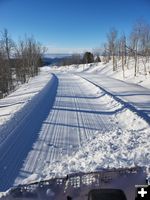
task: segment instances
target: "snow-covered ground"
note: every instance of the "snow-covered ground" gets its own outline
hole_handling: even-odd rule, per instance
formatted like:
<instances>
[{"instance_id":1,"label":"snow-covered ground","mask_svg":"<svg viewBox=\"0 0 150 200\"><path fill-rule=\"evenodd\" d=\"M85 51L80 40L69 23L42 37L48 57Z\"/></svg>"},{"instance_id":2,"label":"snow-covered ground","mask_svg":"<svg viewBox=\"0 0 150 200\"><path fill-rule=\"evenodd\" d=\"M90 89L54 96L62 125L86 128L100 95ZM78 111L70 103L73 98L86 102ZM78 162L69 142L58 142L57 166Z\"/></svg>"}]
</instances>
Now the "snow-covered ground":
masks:
<instances>
[{"instance_id":1,"label":"snow-covered ground","mask_svg":"<svg viewBox=\"0 0 150 200\"><path fill-rule=\"evenodd\" d=\"M121 61L118 62L118 66L117 71L114 72L112 69L112 61L111 61L105 65L104 62L88 64L74 65L66 66L62 66L58 68L56 65L53 69L64 72L73 72L71 73L81 72L101 74L121 80L126 81L124 82L134 83L150 89L150 62L146 64L147 70L147 75L145 75L144 70L144 66L142 60L139 60L138 66L139 70L139 72L135 78L134 73L134 60L132 59L130 59L128 66L128 68L126 64L125 67L125 75L123 78L123 74L121 65Z\"/></svg>"},{"instance_id":2,"label":"snow-covered ground","mask_svg":"<svg viewBox=\"0 0 150 200\"><path fill-rule=\"evenodd\" d=\"M2 99L0 99L0 130L2 125L3 125L13 117L19 111L36 95L39 93L48 82L50 80L51 76L50 71L49 73L46 69L48 68L41 68L41 71L39 75L33 78L30 78L29 82L22 85L20 85L20 86L17 90L6 97Z\"/></svg>"},{"instance_id":3,"label":"snow-covered ground","mask_svg":"<svg viewBox=\"0 0 150 200\"><path fill-rule=\"evenodd\" d=\"M17 90L18 94L18 98L13 94L2 100L1 107L5 113L10 105L15 103L10 99L14 97L19 101L27 102L18 108L23 112L15 112L18 109L14 108L14 114L8 120L4 119L0 135L2 143L0 145L0 191L5 190L15 184L28 183L36 180L45 179L56 176L60 176L79 171L86 172L97 170L101 170L105 168L114 168L140 166L148 168L150 165L150 145L149 141L150 135L150 127L148 122L138 114L138 108L142 106L140 103L137 107L133 101L133 106L136 110L132 110L130 106L136 87L130 88L130 83L125 89L129 88L129 93L127 101L128 104L124 104L116 98L117 86L115 79L100 75L104 78L99 82L97 74L94 75L92 69L99 67L89 64L86 70L84 66L70 66L71 69L62 67L59 70L55 68L44 67L41 76L34 79L33 84L27 84L27 88L26 92ZM149 113L150 103L149 99L150 91L144 88L144 94L137 94L139 101L143 104L143 95L145 95L144 99L147 101L147 107L146 114ZM22 121L17 117L14 129L11 124L14 124L14 116L20 116L19 113L21 113ZM106 92L111 85L115 90ZM33 94L32 98L25 98L29 93ZM123 92L120 99L124 101ZM54 72L56 75L50 75L49 72ZM135 92L143 91L142 87ZM84 73L82 72L81 67L84 67ZM65 73L68 71L73 73ZM122 81L122 85L126 84ZM85 78L92 82L83 79ZM120 88L119 93L122 93ZM142 109L140 112L144 113Z\"/></svg>"},{"instance_id":4,"label":"snow-covered ground","mask_svg":"<svg viewBox=\"0 0 150 200\"><path fill-rule=\"evenodd\" d=\"M84 83L89 87L89 91L97 91L96 95L97 97L98 106L95 112L101 116L100 127L96 130L88 137L84 139L81 143L81 148L78 149L70 155L67 155L61 159L59 159L51 164L48 163L43 172L43 177L47 179L56 175L62 176L79 171L87 172L91 171L100 170L104 168L112 168L129 167L140 166L149 167L150 163L150 149L149 145L150 129L149 125L141 118L124 106L118 102L112 97L108 95L104 92L96 87L91 84L91 85L87 82ZM91 101L94 103L94 100Z\"/></svg>"}]
</instances>

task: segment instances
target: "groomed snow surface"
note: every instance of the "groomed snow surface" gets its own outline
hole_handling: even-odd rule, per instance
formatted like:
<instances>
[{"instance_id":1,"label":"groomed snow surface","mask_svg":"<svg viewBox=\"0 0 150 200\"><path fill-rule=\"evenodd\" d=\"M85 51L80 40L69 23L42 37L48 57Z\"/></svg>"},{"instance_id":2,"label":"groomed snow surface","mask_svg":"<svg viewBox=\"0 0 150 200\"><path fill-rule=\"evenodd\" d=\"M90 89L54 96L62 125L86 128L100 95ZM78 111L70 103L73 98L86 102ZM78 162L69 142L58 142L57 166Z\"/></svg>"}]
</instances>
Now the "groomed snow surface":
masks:
<instances>
[{"instance_id":1,"label":"groomed snow surface","mask_svg":"<svg viewBox=\"0 0 150 200\"><path fill-rule=\"evenodd\" d=\"M114 168L140 166L149 168L150 164L150 146L149 142L150 134L150 127L148 123L135 112L131 111L128 106L118 101L114 98L114 94L109 95L103 90L81 77L81 73L78 75L57 72L55 75L49 74L49 68L43 68L41 75L31 81L33 84L28 83L26 93L23 86L17 91L15 96L19 96L19 102L24 102L10 118L10 120L5 120L1 127L0 137L1 141L0 146L0 191L3 191L14 185L22 183L27 183L56 176L65 176L70 173L82 171L85 172L100 170L107 168ZM0 101L0 105L6 105L0 107L0 114L2 109L4 114L10 105L14 105L11 98L14 97L14 92L10 96ZM26 94L30 93L34 95L26 99ZM147 101L147 106L150 105L150 101ZM150 91L147 89L148 95ZM112 80L110 79L110 85Z\"/></svg>"},{"instance_id":2,"label":"groomed snow surface","mask_svg":"<svg viewBox=\"0 0 150 200\"><path fill-rule=\"evenodd\" d=\"M73 173L80 171L87 172L92 171L101 170L105 168L121 168L138 166L142 166L149 167L150 163L150 147L149 145L150 129L149 125L141 118L134 113L117 102L111 97L104 93L104 92L100 90L97 94L97 101L100 102L101 106L99 105L100 110L97 110L100 114L102 118L101 126L100 130L95 131L91 135L81 142L81 147L71 155L67 155L60 160L53 162L51 165L47 164L48 167L45 168L43 172L44 178L48 179L49 177L53 177L54 175L65 176L66 174ZM87 85L90 83L86 83Z\"/></svg>"},{"instance_id":3,"label":"groomed snow surface","mask_svg":"<svg viewBox=\"0 0 150 200\"><path fill-rule=\"evenodd\" d=\"M118 67L116 71L113 71L112 68L112 61L106 64L104 62L87 64L76 65L62 66L59 67L55 66L54 65L53 70L57 70L63 72L69 72L74 73L85 72L89 74L98 74L111 77L114 78L118 78L116 79L122 80L128 83L134 83L150 89L150 81L149 83L150 76L149 71L150 73L150 63L149 61L146 65L147 70L147 74L145 75L143 62L142 59L139 59L138 64L139 73L138 71L136 78L134 75L134 67L135 63L134 59L131 59L130 57L130 61L127 61L128 67L125 64L125 71L124 76L123 78L122 65L121 61L118 62Z\"/></svg>"}]
</instances>

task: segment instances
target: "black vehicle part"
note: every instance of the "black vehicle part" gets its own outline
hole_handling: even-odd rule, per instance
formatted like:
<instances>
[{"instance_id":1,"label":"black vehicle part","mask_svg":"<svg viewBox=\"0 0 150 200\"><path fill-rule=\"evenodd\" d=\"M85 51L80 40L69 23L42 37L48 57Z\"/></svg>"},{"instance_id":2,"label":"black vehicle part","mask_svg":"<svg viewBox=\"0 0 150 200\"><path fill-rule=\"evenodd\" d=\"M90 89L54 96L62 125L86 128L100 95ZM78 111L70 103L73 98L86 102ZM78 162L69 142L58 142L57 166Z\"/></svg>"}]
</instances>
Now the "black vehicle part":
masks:
<instances>
[{"instance_id":1,"label":"black vehicle part","mask_svg":"<svg viewBox=\"0 0 150 200\"><path fill-rule=\"evenodd\" d=\"M67 176L63 177L55 177L47 180L39 181L33 183L22 185L17 186L8 190L8 191L1 193L0 191L0 200L87 200L89 193L92 200L103 200L104 193L107 188L107 194L105 194L104 200L127 200L134 200L136 195L135 190L135 185L141 185L146 184L146 175L142 168L136 167L132 168L108 169L104 169L100 171L86 173L80 172L72 174L68 174ZM123 191L126 196L126 198L119 196L115 197L115 195L123 194L121 193L115 192L111 195L109 191L113 192L114 190ZM97 194L90 192L91 191L98 191ZM98 196L101 195L101 197ZM119 198L121 199L116 199Z\"/></svg>"},{"instance_id":2,"label":"black vehicle part","mask_svg":"<svg viewBox=\"0 0 150 200\"><path fill-rule=\"evenodd\" d=\"M127 200L127 199L123 191L119 189L93 189L95 190L91 190L88 195L88 200Z\"/></svg>"}]
</instances>

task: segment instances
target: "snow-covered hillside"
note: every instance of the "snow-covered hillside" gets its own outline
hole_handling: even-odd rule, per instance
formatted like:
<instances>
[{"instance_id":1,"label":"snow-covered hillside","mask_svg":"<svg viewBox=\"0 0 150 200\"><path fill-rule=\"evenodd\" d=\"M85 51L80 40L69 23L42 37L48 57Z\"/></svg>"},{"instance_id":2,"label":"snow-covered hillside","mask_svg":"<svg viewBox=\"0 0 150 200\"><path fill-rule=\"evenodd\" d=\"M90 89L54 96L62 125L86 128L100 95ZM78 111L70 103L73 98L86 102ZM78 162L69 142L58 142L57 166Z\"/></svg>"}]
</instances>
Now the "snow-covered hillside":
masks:
<instances>
[{"instance_id":1,"label":"snow-covered hillside","mask_svg":"<svg viewBox=\"0 0 150 200\"><path fill-rule=\"evenodd\" d=\"M81 72L99 74L103 74L106 76L108 76L122 80L126 82L138 84L142 86L150 89L150 63L147 63L147 71L148 69L147 75L145 75L144 70L144 66L142 60L139 60L138 67L139 65L139 74L137 74L136 78L134 75L134 61L132 58L127 66L129 67L125 66L125 75L123 78L123 74L121 66L121 62L122 61L118 62L118 67L117 71L114 72L112 69L112 61L106 64L104 62L87 64L75 65L66 66L62 66L58 68L57 66L53 67L53 69L58 70L64 72L73 72L71 73Z\"/></svg>"},{"instance_id":2,"label":"snow-covered hillside","mask_svg":"<svg viewBox=\"0 0 150 200\"><path fill-rule=\"evenodd\" d=\"M22 108L33 99L33 97L39 93L45 86L48 82L52 76L46 67L44 68L42 68L40 74L37 76L33 78L30 78L29 82L22 85L20 85L20 86L17 90L6 97L2 99L0 99L0 129L2 128L2 124L4 126L7 126L5 125L11 118L16 117L13 115L16 115L19 110L20 112Z\"/></svg>"}]
</instances>

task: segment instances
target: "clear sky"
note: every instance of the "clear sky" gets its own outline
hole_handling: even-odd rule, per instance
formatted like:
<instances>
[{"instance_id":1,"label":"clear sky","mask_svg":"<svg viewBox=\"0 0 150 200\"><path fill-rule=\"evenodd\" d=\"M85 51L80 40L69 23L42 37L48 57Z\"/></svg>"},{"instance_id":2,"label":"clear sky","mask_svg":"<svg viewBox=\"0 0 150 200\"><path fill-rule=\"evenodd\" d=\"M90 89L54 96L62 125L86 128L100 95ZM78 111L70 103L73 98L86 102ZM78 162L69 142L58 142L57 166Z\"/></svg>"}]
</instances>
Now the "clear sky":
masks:
<instances>
[{"instance_id":1,"label":"clear sky","mask_svg":"<svg viewBox=\"0 0 150 200\"><path fill-rule=\"evenodd\" d=\"M128 34L132 26L137 19L143 19L150 23L150 0L0 0L0 30L7 28L11 36L16 40L20 37L24 36L25 34L32 35L38 40L49 48L49 53L66 53L91 49L93 48L100 47L101 43L105 40L106 34L112 26L121 31L119 32L124 32Z\"/></svg>"}]
</instances>

